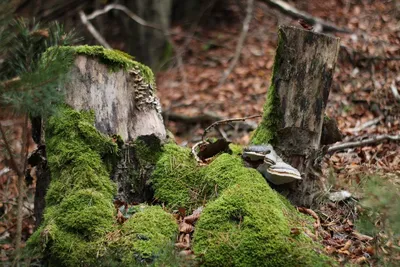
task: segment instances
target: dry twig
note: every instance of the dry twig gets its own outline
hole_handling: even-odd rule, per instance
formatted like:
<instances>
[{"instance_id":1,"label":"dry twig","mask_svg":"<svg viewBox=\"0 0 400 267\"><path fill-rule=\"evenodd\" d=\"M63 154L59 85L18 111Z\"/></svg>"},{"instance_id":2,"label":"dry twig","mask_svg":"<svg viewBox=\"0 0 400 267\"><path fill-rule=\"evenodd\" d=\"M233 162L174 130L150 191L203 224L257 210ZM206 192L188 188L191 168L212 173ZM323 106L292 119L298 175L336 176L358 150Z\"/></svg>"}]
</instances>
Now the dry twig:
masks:
<instances>
[{"instance_id":1,"label":"dry twig","mask_svg":"<svg viewBox=\"0 0 400 267\"><path fill-rule=\"evenodd\" d=\"M393 81L390 87L391 87L391 90L395 98L400 101L400 95L396 86L395 81L394 79Z\"/></svg>"},{"instance_id":2,"label":"dry twig","mask_svg":"<svg viewBox=\"0 0 400 267\"><path fill-rule=\"evenodd\" d=\"M215 127L219 125L227 124L231 122L244 121L248 119L256 118L261 117L263 116L261 115L252 115L254 116L250 116L241 118L236 118L221 120L215 122L209 126L205 129L202 136L202 140L204 140L205 137L208 132Z\"/></svg>"},{"instance_id":3,"label":"dry twig","mask_svg":"<svg viewBox=\"0 0 400 267\"><path fill-rule=\"evenodd\" d=\"M349 29L339 27L329 22L323 20L319 18L313 16L305 12L299 10L291 6L285 2L278 0L260 0L269 6L278 9L281 13L291 17L295 19L302 19L307 23L313 25L316 32L320 31L331 32L352 33Z\"/></svg>"},{"instance_id":4,"label":"dry twig","mask_svg":"<svg viewBox=\"0 0 400 267\"><path fill-rule=\"evenodd\" d=\"M350 129L348 130L351 132L358 132L365 129L377 124L378 123L385 118L383 116L379 116L379 117L372 120L368 121L364 123L358 127Z\"/></svg>"},{"instance_id":5,"label":"dry twig","mask_svg":"<svg viewBox=\"0 0 400 267\"><path fill-rule=\"evenodd\" d=\"M332 146L328 148L328 153L332 153L343 150L348 148L352 148L357 147L368 145L380 143L386 140L399 141L400 139L400 135L387 135L385 134L383 135L374 136L374 137L359 141L350 142L333 145Z\"/></svg>"},{"instance_id":6,"label":"dry twig","mask_svg":"<svg viewBox=\"0 0 400 267\"><path fill-rule=\"evenodd\" d=\"M82 23L85 25L87 29L92 35L100 44L106 48L111 49L111 47L107 42L96 29L93 25L89 20L85 13L83 11L79 11L80 18Z\"/></svg>"},{"instance_id":7,"label":"dry twig","mask_svg":"<svg viewBox=\"0 0 400 267\"><path fill-rule=\"evenodd\" d=\"M223 75L219 82L218 87L224 84L226 80L236 65L239 58L240 57L244 42L247 35L249 29L249 25L253 14L253 5L254 1L252 0L247 0L246 16L243 22L243 27L236 48L235 54L233 59L228 69L224 71Z\"/></svg>"}]
</instances>

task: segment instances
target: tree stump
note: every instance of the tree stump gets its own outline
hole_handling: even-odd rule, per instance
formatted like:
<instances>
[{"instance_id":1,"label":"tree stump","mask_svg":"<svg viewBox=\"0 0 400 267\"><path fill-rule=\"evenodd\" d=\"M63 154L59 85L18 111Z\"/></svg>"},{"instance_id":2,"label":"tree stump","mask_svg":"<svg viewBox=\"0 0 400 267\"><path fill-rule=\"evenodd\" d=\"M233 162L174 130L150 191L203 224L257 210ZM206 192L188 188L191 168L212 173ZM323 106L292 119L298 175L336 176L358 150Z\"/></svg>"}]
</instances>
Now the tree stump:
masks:
<instances>
[{"instance_id":1,"label":"tree stump","mask_svg":"<svg viewBox=\"0 0 400 267\"><path fill-rule=\"evenodd\" d=\"M146 66L134 61L127 55L118 51L108 50L101 47L93 47L81 46L72 51L77 54L69 74L70 78L62 89L65 93L65 103L74 109L80 111L92 111L95 116L95 126L98 131L108 136L113 136L122 144L120 161L115 164L111 177L117 184L119 200L131 203L136 202L144 202L152 199L152 191L147 181L153 169L152 163L142 167L138 158L137 148L132 143L139 138L145 144L157 150L166 139L166 132L161 114L161 109L159 101L155 93L155 86L153 74ZM37 174L38 178L35 199L35 208L36 226L40 226L45 205L44 200L51 176L46 160L37 165ZM44 144L42 120L32 120L33 128L37 130L35 141L41 145ZM46 151L41 147L40 154L46 156ZM128 64L130 68L123 68Z\"/></svg>"},{"instance_id":2,"label":"tree stump","mask_svg":"<svg viewBox=\"0 0 400 267\"><path fill-rule=\"evenodd\" d=\"M323 125L325 108L328 100L329 92L340 46L339 39L325 35L289 26L280 26L278 43L271 82L267 97L262 121L256 130L252 138L252 144L272 144L279 154L290 164L302 173L303 180L291 187L289 198L296 205L310 205L316 193L320 191L322 185L317 176L313 175L319 166L318 159L321 158L320 147L321 134Z\"/></svg>"}]
</instances>

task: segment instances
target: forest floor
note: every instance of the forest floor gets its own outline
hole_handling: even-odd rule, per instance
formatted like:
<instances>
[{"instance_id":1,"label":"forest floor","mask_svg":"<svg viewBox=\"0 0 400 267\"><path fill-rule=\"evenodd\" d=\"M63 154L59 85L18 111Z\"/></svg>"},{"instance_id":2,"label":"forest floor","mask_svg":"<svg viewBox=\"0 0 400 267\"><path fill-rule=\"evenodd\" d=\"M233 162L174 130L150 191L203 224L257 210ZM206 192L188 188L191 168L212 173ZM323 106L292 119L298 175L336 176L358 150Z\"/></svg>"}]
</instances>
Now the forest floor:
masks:
<instances>
[{"instance_id":1,"label":"forest floor","mask_svg":"<svg viewBox=\"0 0 400 267\"><path fill-rule=\"evenodd\" d=\"M261 114L270 82L277 40L278 25L289 25L301 27L297 21L283 15L260 2L255 1L253 18L238 62L226 81L219 86L220 79L233 58L245 15L246 1L232 1L232 5L213 11L212 17L203 17L194 22L174 24L171 29L175 48L179 51L183 64L179 66L175 57L165 64L170 66L157 74L158 95L161 101L168 129L173 132L179 144L189 146L200 140L204 129L216 120L250 116ZM377 135L400 135L400 20L400 7L396 7L396 1L355 1L312 0L289 2L299 9L351 30L352 34L334 34L340 38L342 44L326 111L327 115L337 120L339 128L345 137L342 142L357 141ZM360 207L358 202L369 194L376 197L376 202L398 202L400 183L400 143L394 141L361 146L337 152L324 158L324 174L321 178L325 180L330 191L346 190L354 194L352 200L326 203L316 210L321 224L320 229L316 229L316 234L322 235L326 251L344 262L376 264L376 257L384 256L389 260L400 260L399 253L390 253L400 246L399 236L391 238L390 231L382 226L390 215L378 216L374 223L381 231L373 235L361 235L354 226ZM8 168L0 164L0 195L2 199L0 206L0 261L8 261L13 246L10 242L15 235L16 217L17 179ZM250 132L260 120L254 119L246 124L238 124L230 128L222 128L217 132L210 132L210 136L226 136L235 144L248 144ZM27 186L24 211L23 238L27 239L34 230L33 207L34 183ZM372 175L385 183L384 187L398 190L392 195L384 191L378 192L366 190L364 186ZM21 134L16 126L15 139L15 149ZM16 124L23 123L2 118L2 123ZM386 194L397 199L380 198ZM391 213L390 205L382 208L389 208L383 213Z\"/></svg>"},{"instance_id":2,"label":"forest floor","mask_svg":"<svg viewBox=\"0 0 400 267\"><path fill-rule=\"evenodd\" d=\"M179 145L190 145L200 140L204 129L216 120L250 116L261 114L270 82L277 40L278 25L301 26L297 21L287 17L259 2L255 2L254 15L238 62L224 84L218 84L233 58L245 15L246 0L241 5L233 4L215 12L211 19L207 17L195 29L178 24L172 28L176 49L180 52L183 65L176 65L157 74L158 94L161 100L168 129L174 133ZM395 1L313 1L299 4L291 3L299 9L337 25L351 30L352 34L333 34L341 39L341 47L329 98L326 114L336 120L344 138L342 142L359 141L379 135L400 135L400 96L396 95L400 86L400 9L395 7ZM400 143L395 141L370 144L340 151L325 157L323 165L324 176L329 191L348 190L356 200L375 196L376 208L384 209L383 201L395 201L397 205L387 207L389 214L394 206L399 208L400 168ZM398 248L400 240L398 235L396 241L385 239L391 230L379 228L383 238L377 242L377 237L373 240L366 236L359 236L354 226L360 207L355 200L354 204L330 202L318 208L324 229L332 233L328 236L321 233L327 252L335 255L341 263L349 260L354 263L378 263L370 259L389 254L393 241ZM220 128L209 136L228 137L232 142L245 145L249 142L249 129L241 130L242 126ZM374 188L367 188L375 176L381 188L393 188L394 193L386 198ZM378 217L372 222L379 225L388 218ZM400 255L395 253L390 260L400 260ZM261 120L253 119L256 124Z\"/></svg>"}]
</instances>

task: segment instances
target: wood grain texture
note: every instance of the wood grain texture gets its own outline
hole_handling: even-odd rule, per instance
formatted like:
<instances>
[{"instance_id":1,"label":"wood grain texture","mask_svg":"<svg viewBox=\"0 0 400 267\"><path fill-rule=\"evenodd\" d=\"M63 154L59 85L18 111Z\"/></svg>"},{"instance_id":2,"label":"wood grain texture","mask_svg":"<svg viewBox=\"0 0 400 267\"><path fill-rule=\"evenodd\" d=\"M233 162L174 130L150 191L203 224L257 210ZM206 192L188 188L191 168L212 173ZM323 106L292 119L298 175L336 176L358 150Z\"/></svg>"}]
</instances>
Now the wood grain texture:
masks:
<instances>
[{"instance_id":1,"label":"wood grain texture","mask_svg":"<svg viewBox=\"0 0 400 267\"><path fill-rule=\"evenodd\" d=\"M272 78L264 110L263 119L253 136L252 142L257 144L268 143L273 144L275 149L282 158L291 165L299 170L303 177L302 181L290 184L287 188L280 188L284 190L289 189L289 198L294 204L310 206L316 195L323 190L323 183L316 174L320 168L319 160L321 156L320 143L325 111L329 95L330 88L340 46L339 39L325 35L298 28L286 26L280 26L279 31L279 37Z\"/></svg>"},{"instance_id":2,"label":"wood grain texture","mask_svg":"<svg viewBox=\"0 0 400 267\"><path fill-rule=\"evenodd\" d=\"M275 64L277 65L274 75L273 84L280 100L280 112L282 115L282 123L278 129L278 145L281 149L286 151L291 149L293 153L297 153L304 154L307 149L318 149L321 136L323 122L325 109L327 103L334 70L340 46L339 39L293 27L281 26L279 30L280 40L280 55L277 55Z\"/></svg>"},{"instance_id":3,"label":"wood grain texture","mask_svg":"<svg viewBox=\"0 0 400 267\"><path fill-rule=\"evenodd\" d=\"M135 140L138 136L153 134L162 140L166 139L166 133L161 114L160 105L158 100L150 85L145 84L137 72L129 72L121 70L116 72L112 72L104 65L93 59L83 56L78 56L75 61L75 65L71 72L71 81L67 83L65 88L66 94L66 103L78 110L94 110L96 119L95 125L98 130L103 133L108 135L117 134L125 141Z\"/></svg>"}]
</instances>

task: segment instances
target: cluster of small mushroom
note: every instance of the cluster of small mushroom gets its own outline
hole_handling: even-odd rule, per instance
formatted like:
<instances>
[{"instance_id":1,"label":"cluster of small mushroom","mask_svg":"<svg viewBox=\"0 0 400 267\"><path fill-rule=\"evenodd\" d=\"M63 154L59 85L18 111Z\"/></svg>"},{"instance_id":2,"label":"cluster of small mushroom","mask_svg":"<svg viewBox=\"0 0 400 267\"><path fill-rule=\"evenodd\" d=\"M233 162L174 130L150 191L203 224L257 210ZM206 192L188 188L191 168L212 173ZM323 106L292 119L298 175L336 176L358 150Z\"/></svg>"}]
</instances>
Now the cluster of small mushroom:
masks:
<instances>
[{"instance_id":1,"label":"cluster of small mushroom","mask_svg":"<svg viewBox=\"0 0 400 267\"><path fill-rule=\"evenodd\" d=\"M193 251L191 249L191 237L195 228L194 225L199 218L202 211L203 207L200 207L193 212L192 215L183 217L183 215L179 220L179 231L180 233L178 237L178 242L175 244L176 248L181 249L180 254L184 256L188 256L193 254Z\"/></svg>"},{"instance_id":2,"label":"cluster of small mushroom","mask_svg":"<svg viewBox=\"0 0 400 267\"><path fill-rule=\"evenodd\" d=\"M151 84L146 82L143 77L140 69L131 69L129 71L130 75L134 80L135 103L137 109L142 111L146 109L151 109L155 108L161 117L161 106L158 98L155 93L155 85L151 85Z\"/></svg>"}]
</instances>

